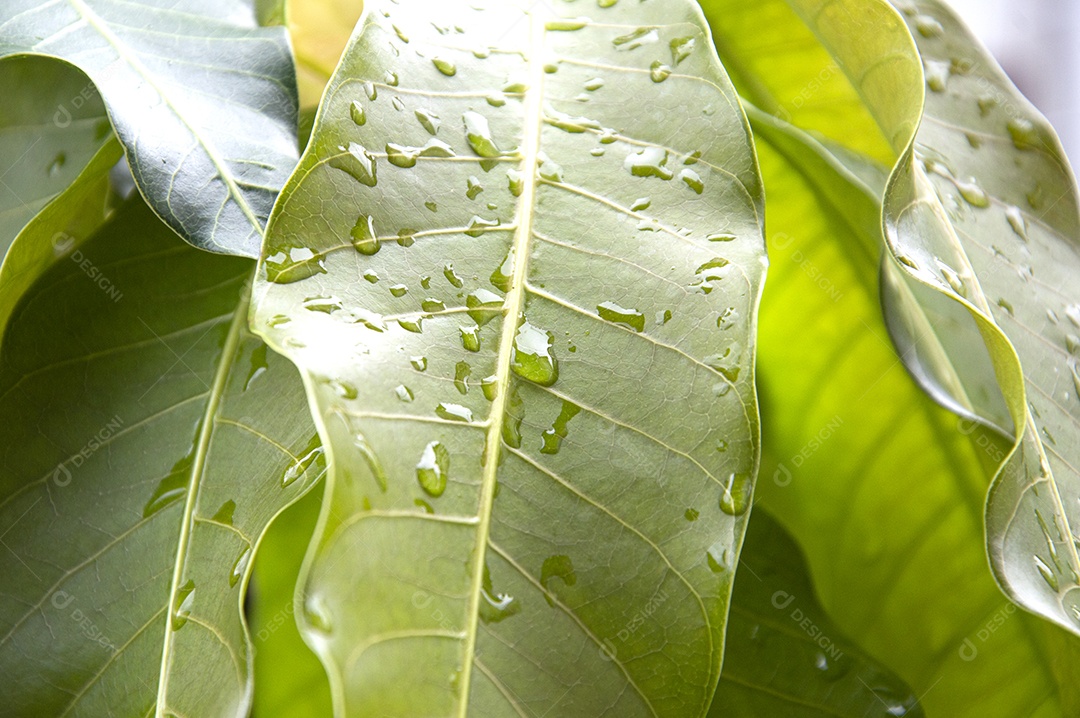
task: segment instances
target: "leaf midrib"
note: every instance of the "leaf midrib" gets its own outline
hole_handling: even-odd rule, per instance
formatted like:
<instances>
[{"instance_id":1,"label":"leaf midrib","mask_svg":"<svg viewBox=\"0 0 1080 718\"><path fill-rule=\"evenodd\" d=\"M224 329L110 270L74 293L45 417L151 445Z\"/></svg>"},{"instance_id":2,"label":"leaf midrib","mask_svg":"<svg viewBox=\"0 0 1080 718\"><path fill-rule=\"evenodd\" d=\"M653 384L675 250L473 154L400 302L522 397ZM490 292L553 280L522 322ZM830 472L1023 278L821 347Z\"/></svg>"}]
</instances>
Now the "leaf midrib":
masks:
<instances>
[{"instance_id":1,"label":"leaf midrib","mask_svg":"<svg viewBox=\"0 0 1080 718\"><path fill-rule=\"evenodd\" d=\"M167 93L161 88L152 75L137 58L127 51L127 47L100 16L82 0L67 0L74 10L113 47L119 58L128 64L161 98L164 103L191 133L216 169L219 176L226 185L229 195L238 206L259 237L264 237L264 228L244 198L224 161L200 132L178 108Z\"/></svg>"},{"instance_id":2,"label":"leaf midrib","mask_svg":"<svg viewBox=\"0 0 1080 718\"><path fill-rule=\"evenodd\" d=\"M156 718L164 718L166 702L172 644L174 612L173 608L185 566L195 507L202 478L205 474L209 445L215 429L215 416L219 408L235 359L243 330L247 324L247 310L250 289L248 284L239 298L222 350L221 359L217 368L196 442L190 477L188 483L182 522L166 610L166 619L158 686L154 711Z\"/></svg>"},{"instance_id":3,"label":"leaf midrib","mask_svg":"<svg viewBox=\"0 0 1080 718\"><path fill-rule=\"evenodd\" d=\"M524 115L526 134L522 156L523 184L512 247L514 268L504 316L499 349L496 387L497 394L491 410L491 419L487 433L478 530L478 549L473 572L467 615L465 657L462 673L463 690L458 712L459 718L467 718L471 688L471 673L478 631L479 609L489 539L501 444L511 378L510 358L517 329L517 319L524 307L529 254L528 248L533 230L537 184L537 171L543 122L543 96L545 77L541 56L545 37L545 26L538 17L535 6L529 9L528 85L524 98Z\"/></svg>"}]
</instances>

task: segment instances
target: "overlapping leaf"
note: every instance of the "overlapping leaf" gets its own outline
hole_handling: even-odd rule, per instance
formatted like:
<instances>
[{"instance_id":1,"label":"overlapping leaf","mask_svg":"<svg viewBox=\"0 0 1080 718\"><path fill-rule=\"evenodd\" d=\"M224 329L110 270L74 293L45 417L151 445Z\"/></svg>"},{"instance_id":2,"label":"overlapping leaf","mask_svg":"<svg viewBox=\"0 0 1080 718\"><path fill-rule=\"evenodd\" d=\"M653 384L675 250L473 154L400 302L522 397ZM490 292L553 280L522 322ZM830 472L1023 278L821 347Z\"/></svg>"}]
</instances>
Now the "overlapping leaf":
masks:
<instances>
[{"instance_id":1,"label":"overlapping leaf","mask_svg":"<svg viewBox=\"0 0 1080 718\"><path fill-rule=\"evenodd\" d=\"M309 488L318 470L311 422L296 371L246 331L246 291L253 266L250 261L212 256L183 245L139 200L125 207L74 254L59 261L37 281L15 311L0 356L0 518L0 671L0 715L133 715L244 716L250 700L251 651L240 613L252 553L270 517Z\"/></svg>"},{"instance_id":2,"label":"overlapping leaf","mask_svg":"<svg viewBox=\"0 0 1080 718\"><path fill-rule=\"evenodd\" d=\"M0 56L19 54L47 55L69 61L87 74L101 94L118 135L124 145L138 187L158 215L193 245L217 252L257 257L265 222L277 194L296 162L296 82L288 39L283 28L258 28L253 2L242 0L164 2L160 0L120 3L103 0L9 0L0 7ZM73 94L54 105L71 109L78 94Z\"/></svg>"},{"instance_id":3,"label":"overlapping leaf","mask_svg":"<svg viewBox=\"0 0 1080 718\"><path fill-rule=\"evenodd\" d=\"M272 219L256 300L256 328L303 369L331 459L331 484L306 585L304 618L309 642L329 667L338 711L395 715L703 715L718 679L727 603L757 461L752 336L763 263L760 188L744 119L693 3L518 4L501 2L432 4L424 17L388 2L371 6L324 98L311 144Z\"/></svg>"},{"instance_id":4,"label":"overlapping leaf","mask_svg":"<svg viewBox=\"0 0 1080 718\"><path fill-rule=\"evenodd\" d=\"M924 714L910 688L843 635L818 604L807 567L796 542L769 514L757 507L745 537L731 609L723 674L709 715L718 718L730 716L785 716L789 718L822 718L826 716L921 718Z\"/></svg>"}]
</instances>

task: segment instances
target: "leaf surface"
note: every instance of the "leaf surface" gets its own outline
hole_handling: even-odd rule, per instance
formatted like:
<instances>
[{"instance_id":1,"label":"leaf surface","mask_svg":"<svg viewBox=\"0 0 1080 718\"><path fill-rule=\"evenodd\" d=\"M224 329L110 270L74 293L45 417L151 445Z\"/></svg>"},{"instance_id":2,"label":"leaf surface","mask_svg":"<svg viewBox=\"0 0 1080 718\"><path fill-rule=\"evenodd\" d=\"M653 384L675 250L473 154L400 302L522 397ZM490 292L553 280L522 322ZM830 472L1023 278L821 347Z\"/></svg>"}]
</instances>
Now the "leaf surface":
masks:
<instances>
[{"instance_id":1,"label":"leaf surface","mask_svg":"<svg viewBox=\"0 0 1080 718\"><path fill-rule=\"evenodd\" d=\"M11 0L0 6L0 56L31 53L64 59L85 72L102 95L117 134L124 145L137 186L158 215L179 234L197 247L222 253L257 257L265 223L277 194L296 162L296 84L290 49L284 28L258 28L253 4L244 0L150 0L138 3L118 3L107 0Z\"/></svg>"},{"instance_id":2,"label":"leaf surface","mask_svg":"<svg viewBox=\"0 0 1080 718\"><path fill-rule=\"evenodd\" d=\"M705 713L718 678L728 599L755 471L757 414L753 388L753 330L763 269L760 187L744 118L693 3L619 3L609 7L504 3L443 2L420 19L403 6L372 2L324 98L312 140L272 219L255 298L255 327L302 368L332 464L329 493L306 583L305 628L309 642L328 666L338 714L695 716Z\"/></svg>"},{"instance_id":3,"label":"leaf surface","mask_svg":"<svg viewBox=\"0 0 1080 718\"><path fill-rule=\"evenodd\" d=\"M841 633L818 603L807 566L797 543L771 515L756 507L745 538L729 619L724 669L709 715L718 718L726 716L785 716L789 718L818 718L829 716L921 718L924 714L910 688Z\"/></svg>"},{"instance_id":4,"label":"leaf surface","mask_svg":"<svg viewBox=\"0 0 1080 718\"><path fill-rule=\"evenodd\" d=\"M184 245L137 197L80 248L81 260L61 260L36 281L14 313L0 355L0 420L6 428L0 447L0 576L0 666L5 676L0 693L2 714L66 716L134 715L245 716L250 699L251 648L240 613L255 546L270 518L309 487L318 471L310 418L295 370L246 331L246 290L254 264L241 259L216 257Z\"/></svg>"}]
</instances>

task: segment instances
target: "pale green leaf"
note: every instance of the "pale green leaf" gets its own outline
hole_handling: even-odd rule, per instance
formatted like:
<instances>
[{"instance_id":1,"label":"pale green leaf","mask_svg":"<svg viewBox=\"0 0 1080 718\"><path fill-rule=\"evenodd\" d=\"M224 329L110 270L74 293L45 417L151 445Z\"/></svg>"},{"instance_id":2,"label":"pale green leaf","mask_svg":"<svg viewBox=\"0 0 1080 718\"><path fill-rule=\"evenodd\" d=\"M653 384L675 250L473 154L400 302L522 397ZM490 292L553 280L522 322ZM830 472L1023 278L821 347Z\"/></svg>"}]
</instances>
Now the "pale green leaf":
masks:
<instances>
[{"instance_id":1,"label":"pale green leaf","mask_svg":"<svg viewBox=\"0 0 1080 718\"><path fill-rule=\"evenodd\" d=\"M184 244L138 200L122 208L80 251L81 259L59 261L32 286L14 313L0 355L0 421L6 429L0 442L0 573L4 578L0 593L0 704L8 715L89 716L245 716L250 699L251 649L240 614L253 549L271 517L316 480L318 448L296 370L246 331L246 290L254 263L206 254Z\"/></svg>"},{"instance_id":2,"label":"pale green leaf","mask_svg":"<svg viewBox=\"0 0 1080 718\"><path fill-rule=\"evenodd\" d=\"M333 467L316 552L305 580L305 631L330 671L338 714L520 716L524 715L701 716L718 680L728 599L757 461L753 331L763 267L760 187L744 118L693 2L557 5L561 18L546 4L456 2L426 5L423 15L388 2L371 4L324 98L311 145L274 211L256 293L255 327L302 368Z\"/></svg>"},{"instance_id":3,"label":"pale green leaf","mask_svg":"<svg viewBox=\"0 0 1080 718\"><path fill-rule=\"evenodd\" d=\"M124 145L137 186L160 217L191 243L206 250L256 257L265 223L280 188L296 163L296 80L285 28L259 28L251 0L150 0L122 3L105 0L6 0L0 7L0 56L19 54L47 55L68 61L86 73L100 91L116 131Z\"/></svg>"}]
</instances>

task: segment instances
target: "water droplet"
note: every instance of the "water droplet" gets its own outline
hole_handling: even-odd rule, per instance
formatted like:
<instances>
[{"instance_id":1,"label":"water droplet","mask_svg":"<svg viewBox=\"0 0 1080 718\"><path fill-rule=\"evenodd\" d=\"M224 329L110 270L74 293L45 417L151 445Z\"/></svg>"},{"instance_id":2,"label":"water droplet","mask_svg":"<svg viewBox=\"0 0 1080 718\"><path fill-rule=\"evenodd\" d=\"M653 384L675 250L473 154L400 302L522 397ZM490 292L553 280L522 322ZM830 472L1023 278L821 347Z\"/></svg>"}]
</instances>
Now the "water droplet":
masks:
<instances>
[{"instance_id":1,"label":"water droplet","mask_svg":"<svg viewBox=\"0 0 1080 718\"><path fill-rule=\"evenodd\" d=\"M426 372L428 365L428 361L426 357L422 356L414 356L410 358L410 362L414 369L420 372Z\"/></svg>"},{"instance_id":2,"label":"water droplet","mask_svg":"<svg viewBox=\"0 0 1080 718\"><path fill-rule=\"evenodd\" d=\"M753 486L753 475L744 473L732 473L729 478L728 484L721 497L720 508L725 513L732 516L740 516L748 510L751 501Z\"/></svg>"},{"instance_id":3,"label":"water droplet","mask_svg":"<svg viewBox=\"0 0 1080 718\"><path fill-rule=\"evenodd\" d=\"M468 314L479 326L483 326L501 313L504 303L504 298L488 290L481 288L469 294L466 299L466 305L468 309Z\"/></svg>"},{"instance_id":4,"label":"water droplet","mask_svg":"<svg viewBox=\"0 0 1080 718\"><path fill-rule=\"evenodd\" d=\"M323 461L324 451L317 433L311 438L296 462L289 466L283 474L281 484L283 488L289 486L307 472L311 465Z\"/></svg>"},{"instance_id":5,"label":"water droplet","mask_svg":"<svg viewBox=\"0 0 1080 718\"><path fill-rule=\"evenodd\" d=\"M659 35L656 28L648 27L640 27L630 33L616 37L612 41L613 46L618 50L623 51L628 51L636 49L646 44L650 44L659 41Z\"/></svg>"},{"instance_id":6,"label":"water droplet","mask_svg":"<svg viewBox=\"0 0 1080 718\"><path fill-rule=\"evenodd\" d=\"M1026 220L1023 215L1022 211L1017 207L1011 206L1006 209L1006 216L1009 223L1014 232L1024 241L1028 241L1028 229Z\"/></svg>"},{"instance_id":7,"label":"water droplet","mask_svg":"<svg viewBox=\"0 0 1080 718\"><path fill-rule=\"evenodd\" d=\"M524 179L522 174L519 170L512 169L507 170L508 184L508 189L514 197L520 197L524 188Z\"/></svg>"},{"instance_id":8,"label":"water droplet","mask_svg":"<svg viewBox=\"0 0 1080 718\"><path fill-rule=\"evenodd\" d=\"M394 284L389 287L389 290L392 295L397 298L401 298L407 294L408 290L407 286L403 284Z\"/></svg>"},{"instance_id":9,"label":"water droplet","mask_svg":"<svg viewBox=\"0 0 1080 718\"><path fill-rule=\"evenodd\" d=\"M412 391L406 386L402 384L397 386L394 390L395 394L399 400L405 403L409 403L413 401L415 397Z\"/></svg>"},{"instance_id":10,"label":"water droplet","mask_svg":"<svg viewBox=\"0 0 1080 718\"><path fill-rule=\"evenodd\" d=\"M940 270L947 283L958 295L966 297L967 291L962 279L956 271L946 265L939 263Z\"/></svg>"},{"instance_id":11,"label":"water droplet","mask_svg":"<svg viewBox=\"0 0 1080 718\"><path fill-rule=\"evenodd\" d=\"M1051 590L1056 593L1060 591L1060 585L1057 576L1045 562L1039 556L1033 556L1034 563L1038 571Z\"/></svg>"},{"instance_id":12,"label":"water droplet","mask_svg":"<svg viewBox=\"0 0 1080 718\"><path fill-rule=\"evenodd\" d=\"M638 152L628 155L623 165L634 177L657 177L664 180L671 180L674 175L666 166L670 154L663 148L649 147Z\"/></svg>"},{"instance_id":13,"label":"water droplet","mask_svg":"<svg viewBox=\"0 0 1080 718\"><path fill-rule=\"evenodd\" d=\"M1074 304L1065 307L1064 312L1066 316L1076 327L1080 328L1080 304Z\"/></svg>"},{"instance_id":14,"label":"water droplet","mask_svg":"<svg viewBox=\"0 0 1080 718\"><path fill-rule=\"evenodd\" d=\"M50 177L56 176L66 163L66 155L64 152L60 152L55 155L47 170Z\"/></svg>"},{"instance_id":15,"label":"water droplet","mask_svg":"<svg viewBox=\"0 0 1080 718\"><path fill-rule=\"evenodd\" d=\"M726 547L723 541L719 541L708 549L706 553L707 564L712 572L719 574L731 569L732 566L731 553L730 549Z\"/></svg>"},{"instance_id":16,"label":"water droplet","mask_svg":"<svg viewBox=\"0 0 1080 718\"><path fill-rule=\"evenodd\" d=\"M565 18L548 21L545 25L545 29L552 31L574 31L579 30L585 27L591 22L589 18L585 17L577 18Z\"/></svg>"},{"instance_id":17,"label":"water droplet","mask_svg":"<svg viewBox=\"0 0 1080 718\"><path fill-rule=\"evenodd\" d=\"M372 284L375 284L379 282L379 277L377 273L373 270L368 270L361 276L367 281Z\"/></svg>"},{"instance_id":18,"label":"water droplet","mask_svg":"<svg viewBox=\"0 0 1080 718\"><path fill-rule=\"evenodd\" d=\"M597 77L589 80L585 82L584 89L590 92L594 92L604 86L604 79Z\"/></svg>"},{"instance_id":19,"label":"water droplet","mask_svg":"<svg viewBox=\"0 0 1080 718\"><path fill-rule=\"evenodd\" d=\"M482 593L483 599L480 603L478 613L481 620L488 624L502 621L520 612L521 608L520 602L510 595L496 592L493 588L489 570L485 564L483 580Z\"/></svg>"},{"instance_id":20,"label":"water droplet","mask_svg":"<svg viewBox=\"0 0 1080 718\"><path fill-rule=\"evenodd\" d=\"M453 62L437 57L432 59L432 63L439 72L445 76L451 77L457 74L457 70L456 66Z\"/></svg>"},{"instance_id":21,"label":"water droplet","mask_svg":"<svg viewBox=\"0 0 1080 718\"><path fill-rule=\"evenodd\" d=\"M437 441L433 441L426 446L420 460L416 466L416 472L417 478L423 490L429 495L436 498L440 497L445 491L448 478L450 462L450 454L443 444Z\"/></svg>"},{"instance_id":22,"label":"water droplet","mask_svg":"<svg viewBox=\"0 0 1080 718\"><path fill-rule=\"evenodd\" d=\"M728 232L719 232L707 235L706 240L712 242L730 242L737 239L736 235Z\"/></svg>"},{"instance_id":23,"label":"water droplet","mask_svg":"<svg viewBox=\"0 0 1080 718\"><path fill-rule=\"evenodd\" d=\"M1010 316L1014 316L1014 309L1011 303L1004 298L1000 298L997 302L997 305L1006 311Z\"/></svg>"},{"instance_id":24,"label":"water droplet","mask_svg":"<svg viewBox=\"0 0 1080 718\"><path fill-rule=\"evenodd\" d=\"M569 556L565 555L553 555L545 559L542 565L540 581L547 594L557 595L556 587L561 586L571 587L576 585L576 572ZM550 605L555 605L550 595L544 595ZM560 584L553 583L556 578L560 579Z\"/></svg>"},{"instance_id":25,"label":"water droplet","mask_svg":"<svg viewBox=\"0 0 1080 718\"><path fill-rule=\"evenodd\" d=\"M473 326L471 327L460 327L459 329L463 348L471 352L479 352L481 347L481 342L479 334L480 326Z\"/></svg>"},{"instance_id":26,"label":"water droplet","mask_svg":"<svg viewBox=\"0 0 1080 718\"><path fill-rule=\"evenodd\" d=\"M341 148L345 154L334 157L329 162L330 166L345 172L364 185L374 187L377 183L377 164L374 156L361 145L351 142L347 148Z\"/></svg>"},{"instance_id":27,"label":"water droplet","mask_svg":"<svg viewBox=\"0 0 1080 718\"><path fill-rule=\"evenodd\" d=\"M375 101L377 98L377 89L373 82L367 81L363 82L363 87L365 94L370 101Z\"/></svg>"},{"instance_id":28,"label":"water droplet","mask_svg":"<svg viewBox=\"0 0 1080 718\"><path fill-rule=\"evenodd\" d=\"M464 422L472 422L473 416L471 410L466 407L457 404L449 403L440 403L436 408L435 413L441 418L445 420Z\"/></svg>"},{"instance_id":29,"label":"water droplet","mask_svg":"<svg viewBox=\"0 0 1080 718\"><path fill-rule=\"evenodd\" d=\"M554 337L551 332L537 328L525 320L519 327L513 343L510 361L511 370L523 378L543 386L553 386L559 377L558 363L553 351Z\"/></svg>"},{"instance_id":30,"label":"water droplet","mask_svg":"<svg viewBox=\"0 0 1080 718\"><path fill-rule=\"evenodd\" d=\"M418 318L414 320L399 319L397 323L403 329L411 333L420 334L422 333L422 318Z\"/></svg>"},{"instance_id":31,"label":"water droplet","mask_svg":"<svg viewBox=\"0 0 1080 718\"><path fill-rule=\"evenodd\" d=\"M925 61L925 74L928 87L934 92L941 93L946 90L950 74L950 64L945 62L930 60Z\"/></svg>"},{"instance_id":32,"label":"water droplet","mask_svg":"<svg viewBox=\"0 0 1080 718\"><path fill-rule=\"evenodd\" d=\"M432 313L445 311L446 308L444 302L435 298L426 298L421 303L421 307L424 312Z\"/></svg>"},{"instance_id":33,"label":"water droplet","mask_svg":"<svg viewBox=\"0 0 1080 718\"><path fill-rule=\"evenodd\" d=\"M599 316L607 321L625 326L637 332L644 332L645 324L645 319L644 314L636 310L630 309L626 309L613 302L608 301L597 306L597 311Z\"/></svg>"},{"instance_id":34,"label":"water droplet","mask_svg":"<svg viewBox=\"0 0 1080 718\"><path fill-rule=\"evenodd\" d=\"M488 230L497 227L501 226L501 221L497 219L486 219L475 214L471 219L468 226L464 233L471 237L478 237L483 234Z\"/></svg>"},{"instance_id":35,"label":"water droplet","mask_svg":"<svg viewBox=\"0 0 1080 718\"><path fill-rule=\"evenodd\" d=\"M470 176L467 181L467 187L466 196L471 200L475 200L478 195L482 193L484 189L478 178L474 176Z\"/></svg>"},{"instance_id":36,"label":"water droplet","mask_svg":"<svg viewBox=\"0 0 1080 718\"><path fill-rule=\"evenodd\" d=\"M304 618L307 625L316 631L325 635L329 635L333 629L333 623L329 611L321 597L314 594L309 594L304 604Z\"/></svg>"},{"instance_id":37,"label":"water droplet","mask_svg":"<svg viewBox=\"0 0 1080 718\"><path fill-rule=\"evenodd\" d=\"M507 96L501 92L490 92L485 98L486 102L491 106L496 108L505 106L507 101Z\"/></svg>"},{"instance_id":38,"label":"water droplet","mask_svg":"<svg viewBox=\"0 0 1080 718\"><path fill-rule=\"evenodd\" d=\"M697 521L700 515L698 511L692 508L687 508L684 514L685 519L689 522Z\"/></svg>"},{"instance_id":39,"label":"water droplet","mask_svg":"<svg viewBox=\"0 0 1080 718\"><path fill-rule=\"evenodd\" d=\"M1040 139L1038 130L1034 123L1025 118L1018 118L1010 120L1007 124L1007 128L1015 147L1021 150L1029 150L1037 147L1040 143Z\"/></svg>"},{"instance_id":40,"label":"water droplet","mask_svg":"<svg viewBox=\"0 0 1080 718\"><path fill-rule=\"evenodd\" d=\"M680 179L699 195L702 194L704 188L704 184L699 175L691 169L683 169L679 175Z\"/></svg>"},{"instance_id":41,"label":"water droplet","mask_svg":"<svg viewBox=\"0 0 1080 718\"><path fill-rule=\"evenodd\" d=\"M672 71L671 67L659 61L652 62L650 69L650 77L653 82L658 83L664 82L671 75Z\"/></svg>"},{"instance_id":42,"label":"water droplet","mask_svg":"<svg viewBox=\"0 0 1080 718\"><path fill-rule=\"evenodd\" d=\"M400 27L395 24L391 26L392 28L399 39L403 42L407 44L409 43L409 37L404 33Z\"/></svg>"},{"instance_id":43,"label":"water droplet","mask_svg":"<svg viewBox=\"0 0 1080 718\"><path fill-rule=\"evenodd\" d=\"M361 214L357 220L350 234L353 246L360 254L370 256L375 254L379 251L381 247L374 224L374 220L372 216L365 215Z\"/></svg>"},{"instance_id":44,"label":"water droplet","mask_svg":"<svg viewBox=\"0 0 1080 718\"><path fill-rule=\"evenodd\" d=\"M181 500L187 495L188 483L195 454L190 453L174 464L169 474L159 482L153 494L144 507L143 514L144 518L148 518L169 506Z\"/></svg>"},{"instance_id":45,"label":"water droplet","mask_svg":"<svg viewBox=\"0 0 1080 718\"><path fill-rule=\"evenodd\" d=\"M457 389L462 395L468 395L468 379L471 375L471 367L466 361L459 361L455 368L455 378L454 382Z\"/></svg>"},{"instance_id":46,"label":"water droplet","mask_svg":"<svg viewBox=\"0 0 1080 718\"><path fill-rule=\"evenodd\" d=\"M361 126L365 125L367 121L366 113L362 105L357 101L353 101L350 106L350 114L351 118L356 125Z\"/></svg>"},{"instance_id":47,"label":"water droplet","mask_svg":"<svg viewBox=\"0 0 1080 718\"><path fill-rule=\"evenodd\" d=\"M229 579L229 583L230 587L234 587L243 576L247 569L252 553L252 548L249 546L244 548L234 563Z\"/></svg>"},{"instance_id":48,"label":"water droplet","mask_svg":"<svg viewBox=\"0 0 1080 718\"><path fill-rule=\"evenodd\" d=\"M327 386L340 398L348 400L355 400L358 396L358 390L351 383L341 380L331 380L327 382Z\"/></svg>"},{"instance_id":49,"label":"water droplet","mask_svg":"<svg viewBox=\"0 0 1080 718\"><path fill-rule=\"evenodd\" d=\"M424 206L430 211L434 213L438 211L438 206L436 202L432 200L424 201Z\"/></svg>"},{"instance_id":50,"label":"water droplet","mask_svg":"<svg viewBox=\"0 0 1080 718\"><path fill-rule=\"evenodd\" d=\"M647 209L651 206L651 202L650 198L646 197L636 199L631 205L630 208L631 211L636 212L641 211Z\"/></svg>"},{"instance_id":51,"label":"water droplet","mask_svg":"<svg viewBox=\"0 0 1080 718\"><path fill-rule=\"evenodd\" d=\"M520 396L520 389L518 383L512 383L510 386L506 412L506 419L503 424L502 437L504 442L509 446L516 449L520 448L522 444L521 426L525 416L525 410L524 403Z\"/></svg>"},{"instance_id":52,"label":"water droplet","mask_svg":"<svg viewBox=\"0 0 1080 718\"><path fill-rule=\"evenodd\" d=\"M672 317L672 313L671 310L664 310L656 312L655 323L658 325L664 325L670 321Z\"/></svg>"},{"instance_id":53,"label":"water droplet","mask_svg":"<svg viewBox=\"0 0 1080 718\"><path fill-rule=\"evenodd\" d=\"M943 26L933 17L926 15L920 15L915 18L916 28L920 35L928 39L940 36L944 31Z\"/></svg>"},{"instance_id":54,"label":"water droplet","mask_svg":"<svg viewBox=\"0 0 1080 718\"><path fill-rule=\"evenodd\" d=\"M486 158L496 158L501 156L501 152L493 140L489 124L487 118L473 111L467 111L463 115L467 141L472 149L478 156Z\"/></svg>"},{"instance_id":55,"label":"water droplet","mask_svg":"<svg viewBox=\"0 0 1080 718\"><path fill-rule=\"evenodd\" d=\"M174 631L182 628L187 622L192 609L195 595L195 582L190 579L178 588L174 599L171 624Z\"/></svg>"},{"instance_id":56,"label":"water droplet","mask_svg":"<svg viewBox=\"0 0 1080 718\"><path fill-rule=\"evenodd\" d=\"M957 187L963 199L971 205L978 208L988 208L990 205L990 200L988 195L978 184L974 178L969 178L968 182L958 182Z\"/></svg>"},{"instance_id":57,"label":"water droplet","mask_svg":"<svg viewBox=\"0 0 1080 718\"><path fill-rule=\"evenodd\" d=\"M439 116L429 111L422 109L418 109L414 111L415 117L425 129L432 135L436 135L441 124Z\"/></svg>"},{"instance_id":58,"label":"water droplet","mask_svg":"<svg viewBox=\"0 0 1080 718\"><path fill-rule=\"evenodd\" d=\"M493 402L498 397L498 376L492 375L481 379L481 385L482 391L486 399Z\"/></svg>"},{"instance_id":59,"label":"water droplet","mask_svg":"<svg viewBox=\"0 0 1080 718\"><path fill-rule=\"evenodd\" d=\"M539 161L539 166L538 173L541 178L550 182L563 182L563 170L561 166L540 152Z\"/></svg>"},{"instance_id":60,"label":"water droplet","mask_svg":"<svg viewBox=\"0 0 1080 718\"><path fill-rule=\"evenodd\" d=\"M235 501L231 500L227 500L221 505L212 517L212 521L228 526L233 526L234 514L236 507Z\"/></svg>"},{"instance_id":61,"label":"water droplet","mask_svg":"<svg viewBox=\"0 0 1080 718\"><path fill-rule=\"evenodd\" d=\"M489 279L490 283L502 292L507 293L510 291L513 280L514 266L514 253L512 247L501 264L491 275Z\"/></svg>"},{"instance_id":62,"label":"water droplet","mask_svg":"<svg viewBox=\"0 0 1080 718\"><path fill-rule=\"evenodd\" d=\"M673 63L677 66L691 55L695 51L697 41L695 37L680 37L670 41L669 46L671 53Z\"/></svg>"},{"instance_id":63,"label":"water droplet","mask_svg":"<svg viewBox=\"0 0 1080 718\"><path fill-rule=\"evenodd\" d=\"M568 425L571 419L581 412L581 407L564 400L561 412L550 429L544 431L542 435L543 443L540 452L546 454L558 454L562 440L568 436Z\"/></svg>"}]
</instances>

